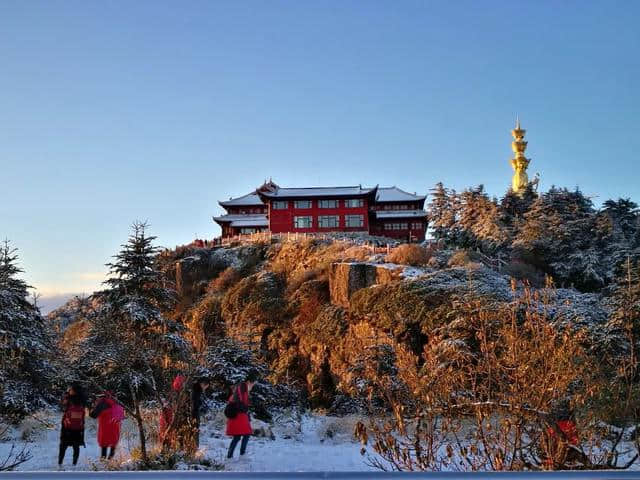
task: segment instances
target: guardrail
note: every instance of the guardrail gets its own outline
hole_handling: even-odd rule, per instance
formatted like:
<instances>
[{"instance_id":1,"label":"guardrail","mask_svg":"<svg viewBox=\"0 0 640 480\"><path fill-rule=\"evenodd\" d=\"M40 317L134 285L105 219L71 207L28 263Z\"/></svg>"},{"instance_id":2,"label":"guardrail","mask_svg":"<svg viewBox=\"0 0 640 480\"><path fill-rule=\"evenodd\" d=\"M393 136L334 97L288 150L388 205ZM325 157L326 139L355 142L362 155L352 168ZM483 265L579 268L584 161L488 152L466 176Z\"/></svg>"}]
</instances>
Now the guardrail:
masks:
<instances>
[{"instance_id":1,"label":"guardrail","mask_svg":"<svg viewBox=\"0 0 640 480\"><path fill-rule=\"evenodd\" d=\"M0 478L4 479L39 480L43 479L72 478L76 480L103 479L136 479L155 480L184 479L251 480L255 479L266 480L317 480L321 479L332 480L361 480L396 479L400 478L413 479L444 480L505 480L509 479L520 480L633 480L640 479L640 471L599 470L597 471L561 471L539 472L235 472L189 471L92 472L7 472L0 474Z\"/></svg>"}]
</instances>

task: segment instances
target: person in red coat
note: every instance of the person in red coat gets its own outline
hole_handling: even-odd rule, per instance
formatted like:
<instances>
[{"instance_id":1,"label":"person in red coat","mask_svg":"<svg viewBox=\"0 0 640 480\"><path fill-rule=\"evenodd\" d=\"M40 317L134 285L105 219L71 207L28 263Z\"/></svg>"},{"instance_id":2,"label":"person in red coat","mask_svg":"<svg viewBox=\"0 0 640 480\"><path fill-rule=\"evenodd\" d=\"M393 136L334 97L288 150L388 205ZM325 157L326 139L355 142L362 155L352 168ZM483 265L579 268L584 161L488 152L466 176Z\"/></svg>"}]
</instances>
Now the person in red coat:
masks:
<instances>
[{"instance_id":1,"label":"person in red coat","mask_svg":"<svg viewBox=\"0 0 640 480\"><path fill-rule=\"evenodd\" d=\"M245 454L249 438L253 432L250 421L248 409L250 404L249 395L257 379L256 373L251 373L247 376L246 381L235 387L227 402L238 402L239 411L235 417L227 419L226 434L233 437L228 451L227 458L232 458L237 445L241 440L240 452L240 456Z\"/></svg>"},{"instance_id":2,"label":"person in red coat","mask_svg":"<svg viewBox=\"0 0 640 480\"><path fill-rule=\"evenodd\" d=\"M116 447L119 442L121 421L124 419L124 409L115 399L110 392L106 392L103 396L99 398L90 414L91 418L97 418L98 422L98 429L97 434L98 444L101 448L101 459L107 458L107 449L110 449L108 456L109 460L114 457Z\"/></svg>"}]
</instances>

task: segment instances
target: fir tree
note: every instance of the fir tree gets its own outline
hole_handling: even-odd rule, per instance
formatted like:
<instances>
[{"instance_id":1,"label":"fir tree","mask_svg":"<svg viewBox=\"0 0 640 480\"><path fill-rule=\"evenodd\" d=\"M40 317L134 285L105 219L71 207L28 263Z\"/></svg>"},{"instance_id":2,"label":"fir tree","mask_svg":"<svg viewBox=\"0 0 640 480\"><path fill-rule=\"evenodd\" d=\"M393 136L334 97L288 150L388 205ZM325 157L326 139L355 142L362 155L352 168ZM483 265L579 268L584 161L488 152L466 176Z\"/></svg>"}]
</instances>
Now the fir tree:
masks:
<instances>
[{"instance_id":1,"label":"fir tree","mask_svg":"<svg viewBox=\"0 0 640 480\"><path fill-rule=\"evenodd\" d=\"M479 185L478 187L464 191L459 197L459 208L458 231L456 237L456 246L464 248L472 248L484 251L486 253L493 253L507 241L506 231L501 221L501 216L496 199L490 199L484 190L484 185Z\"/></svg>"},{"instance_id":2,"label":"fir tree","mask_svg":"<svg viewBox=\"0 0 640 480\"><path fill-rule=\"evenodd\" d=\"M537 197L537 194L530 182L521 194L516 194L510 188L509 190L500 201L500 208L509 224L524 216L529 210Z\"/></svg>"},{"instance_id":3,"label":"fir tree","mask_svg":"<svg viewBox=\"0 0 640 480\"><path fill-rule=\"evenodd\" d=\"M633 261L640 257L640 234L640 217L637 204L628 199L607 200L598 214L596 220L596 238L603 255L606 268L607 283L615 281L619 277L625 275L625 264L628 257Z\"/></svg>"},{"instance_id":4,"label":"fir tree","mask_svg":"<svg viewBox=\"0 0 640 480\"><path fill-rule=\"evenodd\" d=\"M620 198L616 201L612 200L608 200L604 202L602 211L606 216L610 218L614 229L614 233L620 235L629 240L633 238L639 227L639 214L638 205L628 198L624 199Z\"/></svg>"},{"instance_id":5,"label":"fir tree","mask_svg":"<svg viewBox=\"0 0 640 480\"><path fill-rule=\"evenodd\" d=\"M141 453L144 461L148 460L146 442L147 438L141 410L142 401L149 398L160 399L172 376L170 369L172 360L186 360L189 353L188 343L182 338L180 326L167 318L163 312L169 309L174 303L174 296L156 262L159 249L152 244L156 237L146 235L146 223L135 223L128 241L114 258L115 262L107 264L110 270L109 277L105 282L108 288L96 294L100 305L91 321L91 332L86 341L80 344L76 357L79 370L85 371L95 383L118 391L138 425Z\"/></svg>"},{"instance_id":6,"label":"fir tree","mask_svg":"<svg viewBox=\"0 0 640 480\"><path fill-rule=\"evenodd\" d=\"M431 191L431 201L428 206L428 212L429 224L432 230L433 237L438 240L443 240L448 243L453 238L453 228L456 222L455 213L455 209L451 199L452 192L448 191L441 182L438 182ZM455 192L452 193L455 197Z\"/></svg>"},{"instance_id":7,"label":"fir tree","mask_svg":"<svg viewBox=\"0 0 640 480\"><path fill-rule=\"evenodd\" d=\"M28 285L17 276L23 272L18 266L18 256L15 250L6 239L0 249L0 416L22 417L46 405L52 385L55 380L55 368L49 363L53 352L52 339L46 328L44 320L37 308L28 301Z\"/></svg>"},{"instance_id":8,"label":"fir tree","mask_svg":"<svg viewBox=\"0 0 640 480\"><path fill-rule=\"evenodd\" d=\"M527 260L553 276L560 284L572 284L581 289L594 290L602 287L605 275L600 253L597 247L595 235L596 226L594 209L591 200L583 195L578 189L572 192L565 189L559 189L552 187L549 191L541 195L535 200L530 209L524 216L524 220L516 235L514 246L519 250L518 254L526 256Z\"/></svg>"}]
</instances>

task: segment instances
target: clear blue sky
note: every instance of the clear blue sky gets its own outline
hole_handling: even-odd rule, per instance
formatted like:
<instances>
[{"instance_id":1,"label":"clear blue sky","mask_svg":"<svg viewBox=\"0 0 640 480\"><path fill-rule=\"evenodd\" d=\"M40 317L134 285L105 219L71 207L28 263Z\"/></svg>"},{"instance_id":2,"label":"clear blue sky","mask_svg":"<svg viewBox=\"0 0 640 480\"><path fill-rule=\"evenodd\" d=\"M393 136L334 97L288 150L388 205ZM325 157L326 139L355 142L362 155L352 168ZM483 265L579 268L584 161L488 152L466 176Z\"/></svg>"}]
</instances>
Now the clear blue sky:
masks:
<instances>
[{"instance_id":1,"label":"clear blue sky","mask_svg":"<svg viewBox=\"0 0 640 480\"><path fill-rule=\"evenodd\" d=\"M246 193L270 176L280 185L395 184L409 191L425 192L438 181L459 189L483 182L491 194L501 196L510 183L510 130L517 112L528 132L531 173L541 172L543 190L552 184L581 188L599 203L609 197L628 196L640 201L639 173L640 129L640 2L636 1L324 1L18 1L1 0L0 13L0 233L20 248L26 279L46 293L92 291L102 279L104 264L123 242L133 219L147 219L164 247L185 243L194 237L218 235L210 215L221 212L216 200Z\"/></svg>"}]
</instances>

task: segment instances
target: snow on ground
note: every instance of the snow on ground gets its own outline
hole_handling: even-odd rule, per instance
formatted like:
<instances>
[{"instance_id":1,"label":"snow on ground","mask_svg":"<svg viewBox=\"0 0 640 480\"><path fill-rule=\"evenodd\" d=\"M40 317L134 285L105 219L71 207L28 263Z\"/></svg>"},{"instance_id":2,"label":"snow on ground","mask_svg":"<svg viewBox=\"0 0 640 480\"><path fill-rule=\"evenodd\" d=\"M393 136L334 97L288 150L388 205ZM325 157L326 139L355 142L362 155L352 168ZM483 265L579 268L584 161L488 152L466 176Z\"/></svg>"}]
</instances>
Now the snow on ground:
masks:
<instances>
[{"instance_id":1,"label":"snow on ground","mask_svg":"<svg viewBox=\"0 0 640 480\"><path fill-rule=\"evenodd\" d=\"M218 431L203 432L201 436L201 448L206 452L205 456L225 464L225 470L234 471L254 471L258 472L275 471L357 471L374 470L366 462L366 456L360 455L360 444L355 442L347 430L351 431L349 418L304 415L296 431L292 431L292 425L273 425L274 440L262 437L251 437L245 458L239 459L239 445L232 460L226 460L226 454L230 438L222 435Z\"/></svg>"},{"instance_id":2,"label":"snow on ground","mask_svg":"<svg viewBox=\"0 0 640 480\"><path fill-rule=\"evenodd\" d=\"M330 417L319 415L303 415L298 421L289 419L271 426L275 439L264 437L251 437L245 458L239 459L239 445L232 460L225 459L230 437L224 436L223 423L218 415L202 425L200 455L224 464L227 471L355 471L374 470L366 462L366 456L360 455L360 446L351 436L353 418ZM33 457L17 469L23 471L36 471L57 470L60 416L59 412L41 412L36 419L29 419L11 432L11 438L0 440L0 460L4 458L14 442L19 449L25 442ZM99 449L96 442L96 422L88 417L85 434L86 447L81 449L77 470L104 470L106 465L99 461ZM126 461L138 443L134 425L126 420L122 427L122 437L116 457L117 462ZM71 470L72 449L68 448L64 464L66 470Z\"/></svg>"},{"instance_id":3,"label":"snow on ground","mask_svg":"<svg viewBox=\"0 0 640 480\"><path fill-rule=\"evenodd\" d=\"M271 426L258 421L253 422L255 428L264 432L267 436L251 437L246 455L239 459L239 445L232 460L225 459L230 439L224 435L224 418L220 412L214 412L202 425L200 440L201 449L198 455L223 465L225 471L274 472L295 471L299 472L328 471L371 471L375 470L360 453L360 446L352 437L353 428L356 417L334 417L310 414L300 416L290 415L278 418ZM25 442L33 457L17 469L23 471L48 471L57 470L57 459L59 436L60 414L56 412L40 412L36 419L30 418L10 433L10 438L0 439L0 462L5 458L14 442L19 449ZM65 470L105 470L107 465L99 461L99 451L96 441L95 421L88 418L85 436L87 448L82 448L78 468L71 468L72 449L68 449L65 459ZM116 464L126 463L133 449L137 448L137 437L134 425L127 419L123 424L121 440L116 458ZM623 442L622 450L628 450L621 456L626 459L635 451L631 442ZM640 464L635 463L630 470L640 470ZM446 454L443 449L443 459Z\"/></svg>"},{"instance_id":4,"label":"snow on ground","mask_svg":"<svg viewBox=\"0 0 640 480\"><path fill-rule=\"evenodd\" d=\"M0 440L0 459L4 459L13 445L20 450L24 444L33 457L29 461L21 465L18 470L27 471L57 470L57 459L59 448L61 413L57 412L46 411L37 413L33 418L29 418L11 432L10 438ZM77 470L100 470L105 469L99 459L100 450L97 444L96 431L96 421L87 417L85 428L85 438L86 448L81 447ZM130 453L137 445L137 436L134 425L127 420L122 424L120 444L115 457L119 460L123 460L129 457ZM71 470L73 452L70 446L65 453L64 465L66 470Z\"/></svg>"}]
</instances>

